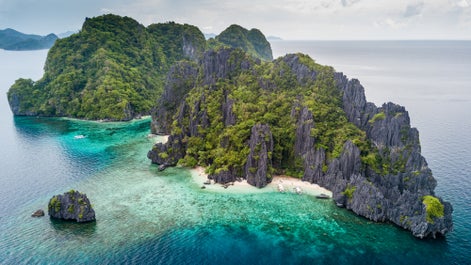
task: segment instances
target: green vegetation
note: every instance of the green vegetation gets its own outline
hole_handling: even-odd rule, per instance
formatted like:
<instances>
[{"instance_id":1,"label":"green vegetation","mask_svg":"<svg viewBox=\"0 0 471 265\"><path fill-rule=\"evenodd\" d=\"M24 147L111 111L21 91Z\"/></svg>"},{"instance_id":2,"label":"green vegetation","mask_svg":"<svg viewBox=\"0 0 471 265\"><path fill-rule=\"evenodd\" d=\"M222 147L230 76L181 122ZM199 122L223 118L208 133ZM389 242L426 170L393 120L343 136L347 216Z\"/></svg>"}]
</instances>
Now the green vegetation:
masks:
<instances>
[{"instance_id":1,"label":"green vegetation","mask_svg":"<svg viewBox=\"0 0 471 265\"><path fill-rule=\"evenodd\" d=\"M353 198L353 195L356 189L356 186L352 186L348 185L344 191L341 193L344 195L350 200Z\"/></svg>"},{"instance_id":2,"label":"green vegetation","mask_svg":"<svg viewBox=\"0 0 471 265\"><path fill-rule=\"evenodd\" d=\"M427 195L422 198L422 201L426 208L426 221L433 224L434 222L433 218L439 218L444 216L444 206L440 201L439 199L435 197L430 195Z\"/></svg>"},{"instance_id":3,"label":"green vegetation","mask_svg":"<svg viewBox=\"0 0 471 265\"><path fill-rule=\"evenodd\" d=\"M206 43L203 35L196 27L172 23L152 25L146 28L131 18L112 15L105 15L96 18L86 19L80 32L69 37L58 40L50 50L47 58L44 77L37 82L27 79L18 79L8 92L9 103L20 103L15 114L20 115L62 116L92 119L127 120L139 115L149 113L163 89L163 81L168 68L176 61L185 58L184 47L192 51L187 57L203 53Z\"/></svg>"},{"instance_id":4,"label":"green vegetation","mask_svg":"<svg viewBox=\"0 0 471 265\"><path fill-rule=\"evenodd\" d=\"M402 153L393 159L391 154L392 152L388 147L379 150L375 148L371 148L371 150L365 155L361 157L362 163L370 167L376 174L385 175L393 174L394 175L405 171L405 167L407 161ZM400 150L401 153L405 150ZM393 151L398 152L400 151Z\"/></svg>"},{"instance_id":5,"label":"green vegetation","mask_svg":"<svg viewBox=\"0 0 471 265\"><path fill-rule=\"evenodd\" d=\"M198 136L185 137L184 141L187 145L186 155L178 164L189 166L200 165L207 167L208 174L231 171L241 175L249 152L247 142L250 138L252 127L257 123L269 125L273 137L274 145L273 152L269 154L273 162L272 173L282 173L302 178L303 172L302 160L293 153L297 118L291 115L299 116L302 108L307 107L313 114L314 129L310 133L315 139L315 148L322 148L325 152L328 160L338 157L341 153L346 140L350 140L357 145L365 156L369 154L371 148L366 139L366 134L348 121L342 107L342 96L334 82L334 70L330 67L319 65L307 55L297 54L299 62L318 73L316 81L308 79L298 82L296 75L282 58L269 62L255 63L254 59L240 50L232 50L229 61L240 67L242 59L248 61L254 66L254 70L235 69L232 77L218 82L216 86L197 86L191 90L186 98L187 104L192 108L198 104L201 113L205 111L211 124L208 128L198 127ZM233 101L233 110L237 122L229 127L224 125L222 109L226 96ZM186 118L179 123L173 122L172 134L179 134L189 129L190 120ZM326 164L322 170L328 170ZM161 157L169 154L160 153ZM180 113L176 113L174 117L178 117ZM260 86L267 83L266 87Z\"/></svg>"},{"instance_id":6,"label":"green vegetation","mask_svg":"<svg viewBox=\"0 0 471 265\"><path fill-rule=\"evenodd\" d=\"M133 19L110 14L86 19L80 32L63 39L57 40L49 52L44 69L46 74L36 82L29 79L17 79L8 92L8 99L15 115L50 116L62 116L96 120L128 120L140 115L149 114L162 93L166 73L175 62L185 59L197 60L208 47L215 48L226 46L241 48L253 56L267 60L273 60L270 45L261 32L255 29L249 31L239 26L233 25L216 38L207 42L199 29L188 24L183 25L172 22L155 24L145 27Z\"/></svg>"},{"instance_id":7,"label":"green vegetation","mask_svg":"<svg viewBox=\"0 0 471 265\"><path fill-rule=\"evenodd\" d=\"M69 213L74 213L74 205L73 204L69 205L69 206L67 210Z\"/></svg>"},{"instance_id":8,"label":"green vegetation","mask_svg":"<svg viewBox=\"0 0 471 265\"><path fill-rule=\"evenodd\" d=\"M57 196L53 196L55 197L52 197L50 201L49 200L48 208L51 212L52 208L55 212L59 212L61 208L61 203L58 199Z\"/></svg>"},{"instance_id":9,"label":"green vegetation","mask_svg":"<svg viewBox=\"0 0 471 265\"><path fill-rule=\"evenodd\" d=\"M367 122L371 123L375 123L376 121L383 120L387 117L386 116L384 112L380 112L376 114L375 114L372 119L371 119Z\"/></svg>"},{"instance_id":10,"label":"green vegetation","mask_svg":"<svg viewBox=\"0 0 471 265\"><path fill-rule=\"evenodd\" d=\"M79 215L78 213L78 218L81 219L83 218L84 210L84 206L80 206Z\"/></svg>"},{"instance_id":11,"label":"green vegetation","mask_svg":"<svg viewBox=\"0 0 471 265\"><path fill-rule=\"evenodd\" d=\"M218 42L228 46L233 47L240 48L249 54L257 58L261 58L262 60L269 61L273 60L270 44L266 39L262 32L257 29L248 30L240 26L236 25L231 25L219 35L214 39ZM210 42L212 47L218 46L218 44L214 42Z\"/></svg>"}]
</instances>

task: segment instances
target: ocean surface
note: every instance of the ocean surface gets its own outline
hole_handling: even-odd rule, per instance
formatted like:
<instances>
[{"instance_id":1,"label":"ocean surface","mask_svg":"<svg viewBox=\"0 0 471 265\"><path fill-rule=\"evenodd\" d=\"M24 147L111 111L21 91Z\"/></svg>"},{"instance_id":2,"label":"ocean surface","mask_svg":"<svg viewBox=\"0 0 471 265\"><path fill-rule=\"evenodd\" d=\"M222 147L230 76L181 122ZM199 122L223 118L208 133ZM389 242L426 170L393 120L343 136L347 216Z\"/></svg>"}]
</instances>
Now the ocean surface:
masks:
<instances>
[{"instance_id":1,"label":"ocean surface","mask_svg":"<svg viewBox=\"0 0 471 265\"><path fill-rule=\"evenodd\" d=\"M419 128L422 151L438 182L436 193L453 204L454 231L445 238L434 240L417 240L408 232L389 224L372 222L337 207L329 200L319 200L307 195L280 194L273 191L250 193L221 193L201 190L186 168L170 168L160 173L145 155L157 138L148 138L150 118L123 123L101 123L69 119L13 117L7 103L6 92L16 79L21 77L36 80L41 77L47 51L21 52L0 51L0 264L332 264L471 264L471 94L471 42L451 41L334 41L275 41L272 45L275 57L289 53L300 52L307 53L319 63L330 65L350 78L358 78L365 87L367 99L377 105L390 101L406 106L414 127ZM31 213L40 208L47 210L47 203L52 196L72 189L87 193L97 213L97 223L78 224L54 221L47 217L31 218ZM75 139L75 135L85 135L84 139Z\"/></svg>"}]
</instances>

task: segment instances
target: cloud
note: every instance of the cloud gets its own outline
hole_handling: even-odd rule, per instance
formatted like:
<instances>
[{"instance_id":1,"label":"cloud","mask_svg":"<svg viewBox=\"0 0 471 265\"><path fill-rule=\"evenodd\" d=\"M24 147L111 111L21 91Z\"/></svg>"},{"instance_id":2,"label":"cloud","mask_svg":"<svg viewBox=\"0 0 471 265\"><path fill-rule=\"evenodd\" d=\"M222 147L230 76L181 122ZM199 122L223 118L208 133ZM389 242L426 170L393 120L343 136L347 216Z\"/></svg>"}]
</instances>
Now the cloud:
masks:
<instances>
[{"instance_id":1,"label":"cloud","mask_svg":"<svg viewBox=\"0 0 471 265\"><path fill-rule=\"evenodd\" d=\"M398 20L395 20L391 18L388 18L380 21L376 21L372 24L377 28L381 28L386 27L393 29L400 29L406 27L407 25L406 23Z\"/></svg>"},{"instance_id":2,"label":"cloud","mask_svg":"<svg viewBox=\"0 0 471 265\"><path fill-rule=\"evenodd\" d=\"M424 7L424 3L422 2L412 5L409 5L407 6L405 11L403 15L406 18L415 16L420 15ZM467 0L462 0L465 1Z\"/></svg>"},{"instance_id":3,"label":"cloud","mask_svg":"<svg viewBox=\"0 0 471 265\"><path fill-rule=\"evenodd\" d=\"M458 2L457 1L456 6L463 8L465 8L469 7L469 4L467 0L462 0Z\"/></svg>"},{"instance_id":4,"label":"cloud","mask_svg":"<svg viewBox=\"0 0 471 265\"><path fill-rule=\"evenodd\" d=\"M360 1L361 0L341 0L341 3L343 7L346 7L354 4Z\"/></svg>"},{"instance_id":5,"label":"cloud","mask_svg":"<svg viewBox=\"0 0 471 265\"><path fill-rule=\"evenodd\" d=\"M100 11L101 13L106 14L112 13L115 12L111 9L107 8L101 8Z\"/></svg>"},{"instance_id":6,"label":"cloud","mask_svg":"<svg viewBox=\"0 0 471 265\"><path fill-rule=\"evenodd\" d=\"M461 39L471 35L471 0L401 0L389 1L367 0L197 0L91 0L74 1L53 0L0 0L0 26L16 28L23 32L45 34L52 32L63 32L80 28L85 17L91 17L107 13L113 13L134 18L144 25L168 21L193 24L205 31L219 33L231 24L239 24L247 28L258 28L268 35L280 36L286 39L366 39L447 38Z\"/></svg>"}]
</instances>

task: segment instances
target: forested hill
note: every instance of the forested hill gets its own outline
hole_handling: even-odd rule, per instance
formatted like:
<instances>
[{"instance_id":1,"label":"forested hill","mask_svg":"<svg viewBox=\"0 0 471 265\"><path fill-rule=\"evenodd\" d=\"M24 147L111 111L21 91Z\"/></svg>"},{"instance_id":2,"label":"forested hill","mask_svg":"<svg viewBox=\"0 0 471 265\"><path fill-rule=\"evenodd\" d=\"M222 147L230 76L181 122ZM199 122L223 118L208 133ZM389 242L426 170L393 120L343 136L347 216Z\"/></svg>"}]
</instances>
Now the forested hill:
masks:
<instances>
[{"instance_id":1,"label":"forested hill","mask_svg":"<svg viewBox=\"0 0 471 265\"><path fill-rule=\"evenodd\" d=\"M0 30L0 48L6 50L21 51L32 50L49 49L54 43L58 37L54 34L49 34L45 36L42 36L30 34L25 34L9 28L4 30Z\"/></svg>"},{"instance_id":2,"label":"forested hill","mask_svg":"<svg viewBox=\"0 0 471 265\"><path fill-rule=\"evenodd\" d=\"M65 116L89 119L128 120L138 115L148 113L159 95L163 84L162 77L172 63L183 58L192 58L203 52L206 44L203 34L194 26L171 23L151 25L148 29L131 18L112 15L106 15L98 17L86 19L79 33L58 40L50 50L44 67L45 71L43 78L36 82L29 79L18 79L8 93L10 105L15 115ZM161 34L167 28L172 28ZM193 49L183 49L190 46Z\"/></svg>"},{"instance_id":3,"label":"forested hill","mask_svg":"<svg viewBox=\"0 0 471 265\"><path fill-rule=\"evenodd\" d=\"M257 29L248 30L238 25L232 25L215 37L216 40L231 47L239 47L249 54L262 59L262 60L269 61L273 60L272 52L269 43L265 37L262 32Z\"/></svg>"},{"instance_id":4,"label":"forested hill","mask_svg":"<svg viewBox=\"0 0 471 265\"><path fill-rule=\"evenodd\" d=\"M66 38L57 40L54 46L50 49L46 62L44 76L36 82L30 79L18 79L8 92L8 99L14 115L43 116L60 116L99 120L128 120L141 115L149 114L163 90L165 76L171 65L182 59L197 61L208 47L203 33L195 26L178 24L173 22L153 24L146 28L133 19L110 14L86 19L80 31ZM218 42L216 46L229 45ZM268 45L270 56L272 51ZM257 35L258 39L265 37ZM247 46L243 42L239 45Z\"/></svg>"}]
</instances>

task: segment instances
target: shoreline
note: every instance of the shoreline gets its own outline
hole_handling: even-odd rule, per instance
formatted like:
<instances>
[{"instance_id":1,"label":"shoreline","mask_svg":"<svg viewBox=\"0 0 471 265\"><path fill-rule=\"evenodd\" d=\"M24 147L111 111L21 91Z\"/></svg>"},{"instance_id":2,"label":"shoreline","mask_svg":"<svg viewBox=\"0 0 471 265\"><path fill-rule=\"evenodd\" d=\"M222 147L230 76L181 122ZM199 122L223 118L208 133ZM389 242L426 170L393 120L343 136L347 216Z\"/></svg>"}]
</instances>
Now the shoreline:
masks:
<instances>
[{"instance_id":1,"label":"shoreline","mask_svg":"<svg viewBox=\"0 0 471 265\"><path fill-rule=\"evenodd\" d=\"M154 140L154 144L159 143L160 143L164 144L168 142L168 139L170 135L165 135L155 134L149 133L147 136L148 139L157 139L155 140Z\"/></svg>"},{"instance_id":2,"label":"shoreline","mask_svg":"<svg viewBox=\"0 0 471 265\"><path fill-rule=\"evenodd\" d=\"M23 117L27 117L46 118L54 118L67 120L78 121L88 122L105 123L103 124L110 123L129 123L141 121L149 119L150 120L151 119L151 115L144 115L140 117L135 117L129 120L118 120L98 119L100 120L86 119L73 117L59 116L52 116L48 117L44 116L21 116Z\"/></svg>"},{"instance_id":3,"label":"shoreline","mask_svg":"<svg viewBox=\"0 0 471 265\"><path fill-rule=\"evenodd\" d=\"M300 188L302 194L305 194L313 196L317 196L323 194L327 195L332 199L332 192L316 184L313 184L294 177L283 175L277 175L273 176L272 181L265 187L260 189L249 184L245 179L241 181L236 181L232 183L228 183L226 187L222 184L216 183L212 180L210 185L205 185L204 182L208 181L208 174L205 173L205 168L198 166L190 170L193 182L201 187L204 186L207 191L223 193L256 193L275 192L279 192L279 184L284 188L284 193L289 193L296 194L296 188Z\"/></svg>"}]
</instances>

